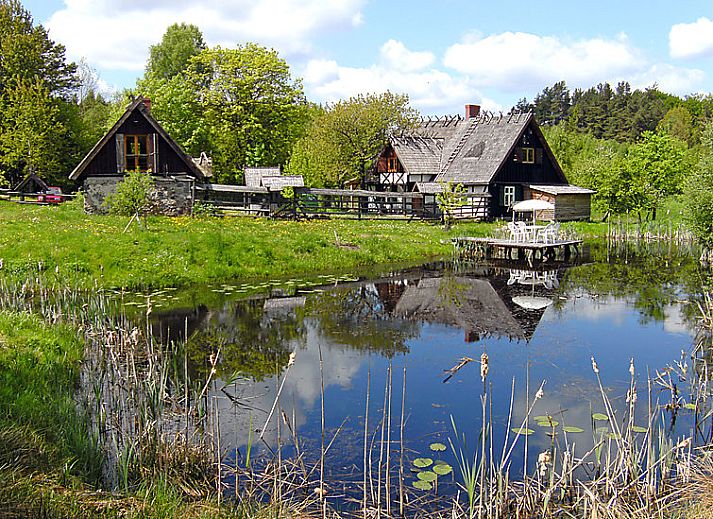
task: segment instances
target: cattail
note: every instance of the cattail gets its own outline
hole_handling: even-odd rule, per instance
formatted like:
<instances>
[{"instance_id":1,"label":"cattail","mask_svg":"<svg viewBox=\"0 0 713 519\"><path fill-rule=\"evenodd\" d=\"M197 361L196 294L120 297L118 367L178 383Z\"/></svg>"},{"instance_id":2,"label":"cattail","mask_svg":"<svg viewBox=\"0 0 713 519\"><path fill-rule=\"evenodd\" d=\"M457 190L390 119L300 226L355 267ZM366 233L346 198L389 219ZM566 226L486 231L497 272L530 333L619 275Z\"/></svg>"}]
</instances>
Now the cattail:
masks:
<instances>
[{"instance_id":1,"label":"cattail","mask_svg":"<svg viewBox=\"0 0 713 519\"><path fill-rule=\"evenodd\" d=\"M488 361L488 357L487 353L483 352L480 359L481 365L481 378L483 382L484 382L487 377L489 369Z\"/></svg>"},{"instance_id":2,"label":"cattail","mask_svg":"<svg viewBox=\"0 0 713 519\"><path fill-rule=\"evenodd\" d=\"M544 394L543 388L541 386L536 393L535 396L535 400L539 400L539 399L543 398Z\"/></svg>"},{"instance_id":3,"label":"cattail","mask_svg":"<svg viewBox=\"0 0 713 519\"><path fill-rule=\"evenodd\" d=\"M537 461L539 475L544 478L546 476L549 466L551 462L551 452L547 451L539 453Z\"/></svg>"},{"instance_id":4,"label":"cattail","mask_svg":"<svg viewBox=\"0 0 713 519\"><path fill-rule=\"evenodd\" d=\"M629 371L631 376L633 377L635 373L634 364L634 359L632 358L631 357Z\"/></svg>"},{"instance_id":5,"label":"cattail","mask_svg":"<svg viewBox=\"0 0 713 519\"><path fill-rule=\"evenodd\" d=\"M595 374L599 374L599 369L594 357L592 356L591 358L592 368Z\"/></svg>"}]
</instances>

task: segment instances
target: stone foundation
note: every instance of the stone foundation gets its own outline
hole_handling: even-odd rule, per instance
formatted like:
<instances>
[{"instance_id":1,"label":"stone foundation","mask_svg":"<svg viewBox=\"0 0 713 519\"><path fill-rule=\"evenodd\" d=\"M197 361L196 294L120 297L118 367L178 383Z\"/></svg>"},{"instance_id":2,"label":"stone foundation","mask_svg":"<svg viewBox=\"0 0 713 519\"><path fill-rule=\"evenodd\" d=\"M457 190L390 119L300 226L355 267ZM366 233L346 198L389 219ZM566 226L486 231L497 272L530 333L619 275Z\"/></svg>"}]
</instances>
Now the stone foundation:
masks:
<instances>
[{"instance_id":1,"label":"stone foundation","mask_svg":"<svg viewBox=\"0 0 713 519\"><path fill-rule=\"evenodd\" d=\"M151 196L151 214L160 214L172 216L190 214L193 201L192 197L194 180L186 178L169 178L155 177L154 191ZM83 183L85 211L91 214L107 214L109 209L105 205L106 197L116 189L117 184L124 179L119 176L105 177L87 177Z\"/></svg>"}]
</instances>

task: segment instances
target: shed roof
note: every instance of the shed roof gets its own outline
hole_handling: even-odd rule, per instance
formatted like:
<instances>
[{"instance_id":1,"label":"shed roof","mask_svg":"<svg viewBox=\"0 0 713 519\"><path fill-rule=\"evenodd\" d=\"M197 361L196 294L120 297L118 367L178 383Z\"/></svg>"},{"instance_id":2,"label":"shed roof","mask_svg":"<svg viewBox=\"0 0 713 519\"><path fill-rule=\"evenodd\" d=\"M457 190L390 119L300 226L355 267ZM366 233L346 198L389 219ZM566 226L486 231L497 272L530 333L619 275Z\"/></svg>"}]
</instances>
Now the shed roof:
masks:
<instances>
[{"instance_id":1,"label":"shed roof","mask_svg":"<svg viewBox=\"0 0 713 519\"><path fill-rule=\"evenodd\" d=\"M286 187L304 187L304 181L301 175L278 175L274 176L262 176L262 185L272 191L279 191Z\"/></svg>"},{"instance_id":2,"label":"shed roof","mask_svg":"<svg viewBox=\"0 0 713 519\"><path fill-rule=\"evenodd\" d=\"M127 108L125 112L106 134L100 139L90 151L75 168L69 176L70 180L77 180L91 162L108 143L114 136L122 125L137 111L142 115L149 124L156 132L165 141L184 163L188 172L193 174L196 178L203 179L210 176L210 172L205 172L196 164L192 158L188 156L159 123L154 119L146 105L143 97L137 97Z\"/></svg>"},{"instance_id":3,"label":"shed roof","mask_svg":"<svg viewBox=\"0 0 713 519\"><path fill-rule=\"evenodd\" d=\"M281 176L281 172L280 167L245 167L244 172L245 186L258 187L263 185L262 178L266 176Z\"/></svg>"},{"instance_id":4,"label":"shed roof","mask_svg":"<svg viewBox=\"0 0 713 519\"><path fill-rule=\"evenodd\" d=\"M593 194L597 192L593 190L573 185L529 185L530 189L540 191L551 195L570 194Z\"/></svg>"}]
</instances>

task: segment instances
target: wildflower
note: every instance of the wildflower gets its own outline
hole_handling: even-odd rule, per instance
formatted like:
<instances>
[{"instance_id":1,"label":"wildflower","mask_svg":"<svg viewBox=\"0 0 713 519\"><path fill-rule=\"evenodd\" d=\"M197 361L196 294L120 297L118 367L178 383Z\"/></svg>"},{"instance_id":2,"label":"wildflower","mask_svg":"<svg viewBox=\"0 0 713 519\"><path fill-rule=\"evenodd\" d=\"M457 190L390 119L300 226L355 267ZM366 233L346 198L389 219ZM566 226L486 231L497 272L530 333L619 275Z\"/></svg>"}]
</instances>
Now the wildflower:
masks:
<instances>
[{"instance_id":1,"label":"wildflower","mask_svg":"<svg viewBox=\"0 0 713 519\"><path fill-rule=\"evenodd\" d=\"M488 357L487 353L483 352L480 359L481 365L481 378L483 382L484 382L487 377L489 369L488 361Z\"/></svg>"},{"instance_id":2,"label":"wildflower","mask_svg":"<svg viewBox=\"0 0 713 519\"><path fill-rule=\"evenodd\" d=\"M599 369L594 357L592 355L591 359L592 367L595 374L599 374Z\"/></svg>"}]
</instances>

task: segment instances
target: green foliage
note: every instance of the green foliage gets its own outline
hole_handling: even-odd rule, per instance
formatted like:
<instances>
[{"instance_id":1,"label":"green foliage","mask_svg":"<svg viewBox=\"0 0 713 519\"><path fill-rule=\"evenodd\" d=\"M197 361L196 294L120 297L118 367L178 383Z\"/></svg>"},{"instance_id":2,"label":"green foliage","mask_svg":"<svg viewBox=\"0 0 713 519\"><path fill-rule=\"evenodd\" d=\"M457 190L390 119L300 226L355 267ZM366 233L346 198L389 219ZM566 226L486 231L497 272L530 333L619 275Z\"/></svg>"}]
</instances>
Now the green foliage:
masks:
<instances>
[{"instance_id":1,"label":"green foliage","mask_svg":"<svg viewBox=\"0 0 713 519\"><path fill-rule=\"evenodd\" d=\"M467 204L466 191L462 184L455 185L451 182L440 182L442 191L436 195L436 201L440 210L443 212L443 219L446 229L450 229L451 225L455 218L455 213L457 209Z\"/></svg>"},{"instance_id":2,"label":"green foliage","mask_svg":"<svg viewBox=\"0 0 713 519\"><path fill-rule=\"evenodd\" d=\"M129 216L137 215L142 216L146 215L150 209L150 198L154 188L154 181L151 175L137 171L127 173L122 181L117 184L115 191L106 197L104 206L108 208L110 213L118 215Z\"/></svg>"},{"instance_id":3,"label":"green foliage","mask_svg":"<svg viewBox=\"0 0 713 519\"><path fill-rule=\"evenodd\" d=\"M387 92L382 94L360 95L327 107L313 119L304 136L297 144L287 169L293 174L301 174L309 186L321 186L342 187L346 181L354 180L363 183L376 158L387 143L389 134L414 127L419 113L408 106L408 96Z\"/></svg>"},{"instance_id":4,"label":"green foliage","mask_svg":"<svg viewBox=\"0 0 713 519\"><path fill-rule=\"evenodd\" d=\"M260 165L280 165L287 162L294 141L301 135L308 110L301 83L292 78L287 64L275 51L249 42L234 49L211 48L205 50L191 59L186 74L187 80L186 84L198 101L208 131L215 171L220 181L235 182L240 180L239 173L248 162L248 157L259 156Z\"/></svg>"},{"instance_id":5,"label":"green foliage","mask_svg":"<svg viewBox=\"0 0 713 519\"><path fill-rule=\"evenodd\" d=\"M704 151L694 174L689 176L684 184L683 197L686 202L684 206L684 218L688 226L702 244L709 250L713 249L713 123L709 123L705 128L701 138Z\"/></svg>"},{"instance_id":6,"label":"green foliage","mask_svg":"<svg viewBox=\"0 0 713 519\"><path fill-rule=\"evenodd\" d=\"M34 171L54 182L60 170L67 170L73 154L73 135L68 129L68 122L64 117L71 93L76 86L75 65L66 63L63 46L56 44L49 39L47 32L41 25L35 26L29 12L17 0L0 0L0 181L4 175L6 182L15 184L30 171Z\"/></svg>"},{"instance_id":7,"label":"green foliage","mask_svg":"<svg viewBox=\"0 0 713 519\"><path fill-rule=\"evenodd\" d=\"M191 58L197 55L206 48L200 29L196 25L181 23L175 23L167 28L159 44L153 45L149 48L149 58L146 68L146 77L159 79L168 80L184 72Z\"/></svg>"}]
</instances>

